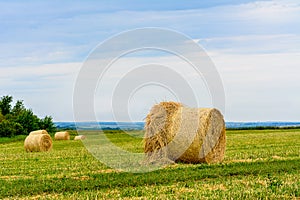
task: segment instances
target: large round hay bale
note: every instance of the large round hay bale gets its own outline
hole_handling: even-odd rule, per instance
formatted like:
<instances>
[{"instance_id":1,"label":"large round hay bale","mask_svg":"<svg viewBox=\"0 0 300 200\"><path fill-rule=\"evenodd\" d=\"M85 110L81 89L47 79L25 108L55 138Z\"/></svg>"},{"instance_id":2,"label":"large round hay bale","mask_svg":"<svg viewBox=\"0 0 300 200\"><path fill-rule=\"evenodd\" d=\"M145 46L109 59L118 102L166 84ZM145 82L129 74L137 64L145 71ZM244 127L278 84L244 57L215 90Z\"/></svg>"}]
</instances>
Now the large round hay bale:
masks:
<instances>
[{"instance_id":1,"label":"large round hay bale","mask_svg":"<svg viewBox=\"0 0 300 200\"><path fill-rule=\"evenodd\" d=\"M45 130L38 130L34 131L31 131L29 135L36 135L43 134L47 134L49 133Z\"/></svg>"},{"instance_id":2,"label":"large round hay bale","mask_svg":"<svg viewBox=\"0 0 300 200\"><path fill-rule=\"evenodd\" d=\"M226 142L225 123L222 114L217 109L211 108L188 108L179 103L173 102L162 102L153 106L150 112L147 116L145 125L144 152L146 153L148 162L154 162L160 159L168 159L172 161L179 161L189 163L210 163L221 162L224 158Z\"/></svg>"},{"instance_id":3,"label":"large round hay bale","mask_svg":"<svg viewBox=\"0 0 300 200\"><path fill-rule=\"evenodd\" d=\"M56 141L57 140L70 140L70 136L69 132L65 131L60 131L62 132L56 132L54 137Z\"/></svg>"},{"instance_id":4,"label":"large round hay bale","mask_svg":"<svg viewBox=\"0 0 300 200\"><path fill-rule=\"evenodd\" d=\"M84 135L77 135L79 136L75 136L74 139L75 140L83 140L87 137Z\"/></svg>"},{"instance_id":5,"label":"large round hay bale","mask_svg":"<svg viewBox=\"0 0 300 200\"><path fill-rule=\"evenodd\" d=\"M47 151L51 150L52 146L52 140L50 135L48 134L35 134L27 136L24 142L24 147L27 152L32 152Z\"/></svg>"}]
</instances>

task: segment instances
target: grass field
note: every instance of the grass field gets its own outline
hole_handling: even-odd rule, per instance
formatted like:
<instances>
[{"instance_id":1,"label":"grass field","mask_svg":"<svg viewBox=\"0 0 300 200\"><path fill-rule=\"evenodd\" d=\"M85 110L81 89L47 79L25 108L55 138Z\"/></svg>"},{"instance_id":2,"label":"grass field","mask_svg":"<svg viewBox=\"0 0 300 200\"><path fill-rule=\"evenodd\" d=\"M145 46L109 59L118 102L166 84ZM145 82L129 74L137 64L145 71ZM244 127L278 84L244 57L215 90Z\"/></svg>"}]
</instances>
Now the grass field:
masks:
<instances>
[{"instance_id":1,"label":"grass field","mask_svg":"<svg viewBox=\"0 0 300 200\"><path fill-rule=\"evenodd\" d=\"M105 166L87 152L81 141L53 141L53 148L50 152L26 153L23 147L23 136L13 139L0 139L0 199L125 199L248 199L300 199L300 129L295 129L285 130L253 130L227 131L227 148L224 162L220 164L200 164L196 165L188 164L175 164L154 172L136 174L116 171ZM142 152L142 143L140 138L133 138L123 133L113 131L106 134L113 142L127 150L131 150L135 152Z\"/></svg>"}]
</instances>

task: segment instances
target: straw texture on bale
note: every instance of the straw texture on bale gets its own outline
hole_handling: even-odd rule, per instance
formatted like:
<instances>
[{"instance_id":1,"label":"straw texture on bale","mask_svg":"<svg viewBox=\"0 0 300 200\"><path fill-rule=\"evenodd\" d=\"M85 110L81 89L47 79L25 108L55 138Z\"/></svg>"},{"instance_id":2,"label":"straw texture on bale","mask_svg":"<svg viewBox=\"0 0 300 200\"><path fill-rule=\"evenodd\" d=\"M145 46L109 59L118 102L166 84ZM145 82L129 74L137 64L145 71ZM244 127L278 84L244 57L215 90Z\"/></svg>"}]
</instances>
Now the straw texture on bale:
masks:
<instances>
[{"instance_id":1,"label":"straw texture on bale","mask_svg":"<svg viewBox=\"0 0 300 200\"><path fill-rule=\"evenodd\" d=\"M45 130L38 130L30 132L29 136L30 135L36 135L43 134L47 134L49 133Z\"/></svg>"},{"instance_id":2,"label":"straw texture on bale","mask_svg":"<svg viewBox=\"0 0 300 200\"><path fill-rule=\"evenodd\" d=\"M154 105L147 116L145 126L144 151L146 154L148 162L154 162L162 160L169 160L169 162L175 162L179 161L187 163L212 163L221 162L224 158L226 142L225 123L222 114L217 109L211 108L189 108L184 106L180 103L174 102L162 102L159 104Z\"/></svg>"},{"instance_id":3,"label":"straw texture on bale","mask_svg":"<svg viewBox=\"0 0 300 200\"><path fill-rule=\"evenodd\" d=\"M74 140L83 140L87 137L84 135L77 135L79 136L75 136Z\"/></svg>"},{"instance_id":4,"label":"straw texture on bale","mask_svg":"<svg viewBox=\"0 0 300 200\"><path fill-rule=\"evenodd\" d=\"M47 151L51 150L52 146L52 140L50 135L48 134L34 134L27 136L24 142L24 147L27 152L34 152Z\"/></svg>"},{"instance_id":5,"label":"straw texture on bale","mask_svg":"<svg viewBox=\"0 0 300 200\"><path fill-rule=\"evenodd\" d=\"M70 136L69 132L65 131L60 131L62 132L56 132L54 137L56 141L57 140L70 140Z\"/></svg>"}]
</instances>

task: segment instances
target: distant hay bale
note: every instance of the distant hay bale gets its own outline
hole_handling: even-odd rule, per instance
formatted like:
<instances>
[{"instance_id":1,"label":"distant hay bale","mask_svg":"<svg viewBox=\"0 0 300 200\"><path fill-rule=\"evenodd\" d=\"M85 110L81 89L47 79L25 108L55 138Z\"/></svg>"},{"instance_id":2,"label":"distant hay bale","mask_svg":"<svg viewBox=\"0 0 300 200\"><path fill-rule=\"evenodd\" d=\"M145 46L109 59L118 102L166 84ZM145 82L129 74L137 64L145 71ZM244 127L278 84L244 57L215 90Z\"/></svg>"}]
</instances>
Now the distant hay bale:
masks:
<instances>
[{"instance_id":1,"label":"distant hay bale","mask_svg":"<svg viewBox=\"0 0 300 200\"><path fill-rule=\"evenodd\" d=\"M62 132L56 132L54 137L56 141L57 140L70 140L70 136L69 132L65 131L60 131Z\"/></svg>"},{"instance_id":2,"label":"distant hay bale","mask_svg":"<svg viewBox=\"0 0 300 200\"><path fill-rule=\"evenodd\" d=\"M74 140L83 140L87 137L84 135L77 135L79 136L75 136Z\"/></svg>"},{"instance_id":3,"label":"distant hay bale","mask_svg":"<svg viewBox=\"0 0 300 200\"><path fill-rule=\"evenodd\" d=\"M52 146L52 140L50 135L48 134L29 134L29 136L27 136L24 142L24 147L27 152L34 152L47 151L51 150Z\"/></svg>"},{"instance_id":4,"label":"distant hay bale","mask_svg":"<svg viewBox=\"0 0 300 200\"><path fill-rule=\"evenodd\" d=\"M47 134L49 133L45 130L38 130L30 132L29 136L30 135L36 135L43 134Z\"/></svg>"},{"instance_id":5,"label":"distant hay bale","mask_svg":"<svg viewBox=\"0 0 300 200\"><path fill-rule=\"evenodd\" d=\"M150 112L147 116L145 126L144 151L146 154L148 162L165 162L166 158L170 162L175 162L179 161L187 163L212 163L221 162L224 158L226 142L225 123L222 114L217 109L211 108L189 108L184 106L180 103L172 102L162 102L153 106Z\"/></svg>"}]
</instances>

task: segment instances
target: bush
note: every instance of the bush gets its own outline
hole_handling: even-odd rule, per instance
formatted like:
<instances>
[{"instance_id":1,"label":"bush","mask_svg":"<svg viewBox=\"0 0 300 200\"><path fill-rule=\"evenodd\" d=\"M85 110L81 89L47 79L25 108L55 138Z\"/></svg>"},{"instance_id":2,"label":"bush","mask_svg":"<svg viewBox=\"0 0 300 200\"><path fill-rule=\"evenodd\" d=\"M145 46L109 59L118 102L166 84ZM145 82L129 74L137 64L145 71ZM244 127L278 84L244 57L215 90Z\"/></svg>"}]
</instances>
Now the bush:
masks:
<instances>
[{"instance_id":1,"label":"bush","mask_svg":"<svg viewBox=\"0 0 300 200\"><path fill-rule=\"evenodd\" d=\"M0 122L1 122L5 119L1 112L0 113Z\"/></svg>"},{"instance_id":2,"label":"bush","mask_svg":"<svg viewBox=\"0 0 300 200\"><path fill-rule=\"evenodd\" d=\"M22 125L18 123L9 121L8 120L4 120L0 122L0 136L5 137L11 137L13 136L25 134Z\"/></svg>"}]
</instances>

